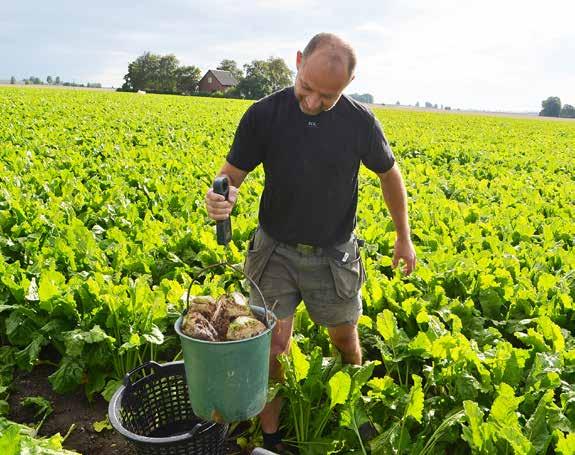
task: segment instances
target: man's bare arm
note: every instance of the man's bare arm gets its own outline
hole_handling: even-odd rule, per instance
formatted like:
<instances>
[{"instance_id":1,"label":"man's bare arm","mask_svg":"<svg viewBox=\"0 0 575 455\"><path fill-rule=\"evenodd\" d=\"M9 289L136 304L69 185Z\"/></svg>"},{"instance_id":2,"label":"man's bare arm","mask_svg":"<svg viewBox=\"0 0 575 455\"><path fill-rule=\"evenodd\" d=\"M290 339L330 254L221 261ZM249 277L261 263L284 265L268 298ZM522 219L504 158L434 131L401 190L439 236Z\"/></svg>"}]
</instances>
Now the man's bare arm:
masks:
<instances>
[{"instance_id":1,"label":"man's bare arm","mask_svg":"<svg viewBox=\"0 0 575 455\"><path fill-rule=\"evenodd\" d=\"M410 230L408 216L407 194L401 173L396 163L388 172L377 174L380 180L383 196L395 226L397 237L394 249L393 265L397 266L400 259L404 259L405 265L403 271L408 275L414 270L416 263L416 258L415 251L410 236Z\"/></svg>"},{"instance_id":2,"label":"man's bare arm","mask_svg":"<svg viewBox=\"0 0 575 455\"><path fill-rule=\"evenodd\" d=\"M397 164L396 164L387 172L377 174L380 180L383 196L395 226L398 238L409 238L410 232L408 218L407 195L402 176Z\"/></svg>"},{"instance_id":3,"label":"man's bare arm","mask_svg":"<svg viewBox=\"0 0 575 455\"><path fill-rule=\"evenodd\" d=\"M228 177L230 185L238 189L242 183L247 175L249 173L234 166L226 161L220 170L218 176L226 175Z\"/></svg>"}]
</instances>

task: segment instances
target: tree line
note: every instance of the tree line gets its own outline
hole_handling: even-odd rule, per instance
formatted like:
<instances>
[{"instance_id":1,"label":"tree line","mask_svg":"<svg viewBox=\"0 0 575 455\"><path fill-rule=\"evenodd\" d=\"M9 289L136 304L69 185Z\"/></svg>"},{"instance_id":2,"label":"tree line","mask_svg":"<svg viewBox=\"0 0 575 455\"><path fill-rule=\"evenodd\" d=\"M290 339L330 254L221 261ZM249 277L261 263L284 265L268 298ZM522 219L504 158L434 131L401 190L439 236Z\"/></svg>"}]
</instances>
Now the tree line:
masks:
<instances>
[{"instance_id":1,"label":"tree line","mask_svg":"<svg viewBox=\"0 0 575 455\"><path fill-rule=\"evenodd\" d=\"M20 81L13 75L10 79L10 84L14 85L19 83L23 83L25 85L47 85L68 86L79 87L98 88L102 87L101 83L91 83L83 84L79 83L62 81L60 76L53 77L48 75L45 81L37 76L31 76Z\"/></svg>"},{"instance_id":2,"label":"tree line","mask_svg":"<svg viewBox=\"0 0 575 455\"><path fill-rule=\"evenodd\" d=\"M372 95L368 93L361 94L355 93L354 93L349 95L349 96L357 101L364 103L372 104L374 103L374 99Z\"/></svg>"},{"instance_id":3,"label":"tree line","mask_svg":"<svg viewBox=\"0 0 575 455\"><path fill-rule=\"evenodd\" d=\"M199 83L203 75L199 67L195 66L182 65L174 54L162 55L146 52L128 65L128 71L124 78L124 83L120 91L136 91L140 90L153 93L195 95L253 99L259 99L292 84L293 78L293 73L288 67L283 59L271 57L265 60L254 60L240 68L234 60L228 59L223 59L216 69L228 71L236 78L239 84L222 92L208 93L199 93Z\"/></svg>"},{"instance_id":4,"label":"tree line","mask_svg":"<svg viewBox=\"0 0 575 455\"><path fill-rule=\"evenodd\" d=\"M568 104L562 105L559 97L548 97L547 99L542 101L542 109L539 114L539 116L553 117L570 118L575 118L575 109L572 105Z\"/></svg>"}]
</instances>

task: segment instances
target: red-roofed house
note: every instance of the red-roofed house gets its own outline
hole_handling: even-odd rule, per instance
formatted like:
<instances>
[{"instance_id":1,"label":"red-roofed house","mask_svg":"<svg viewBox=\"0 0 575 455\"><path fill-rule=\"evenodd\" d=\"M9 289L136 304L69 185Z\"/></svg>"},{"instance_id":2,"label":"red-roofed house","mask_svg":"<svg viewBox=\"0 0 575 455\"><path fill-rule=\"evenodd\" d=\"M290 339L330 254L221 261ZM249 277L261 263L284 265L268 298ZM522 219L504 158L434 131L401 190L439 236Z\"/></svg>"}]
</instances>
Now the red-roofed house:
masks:
<instances>
[{"instance_id":1,"label":"red-roofed house","mask_svg":"<svg viewBox=\"0 0 575 455\"><path fill-rule=\"evenodd\" d=\"M200 92L207 92L211 93L217 91L224 91L229 88L236 86L238 82L235 78L229 71L219 70L208 70L207 72L200 81L198 88Z\"/></svg>"}]
</instances>

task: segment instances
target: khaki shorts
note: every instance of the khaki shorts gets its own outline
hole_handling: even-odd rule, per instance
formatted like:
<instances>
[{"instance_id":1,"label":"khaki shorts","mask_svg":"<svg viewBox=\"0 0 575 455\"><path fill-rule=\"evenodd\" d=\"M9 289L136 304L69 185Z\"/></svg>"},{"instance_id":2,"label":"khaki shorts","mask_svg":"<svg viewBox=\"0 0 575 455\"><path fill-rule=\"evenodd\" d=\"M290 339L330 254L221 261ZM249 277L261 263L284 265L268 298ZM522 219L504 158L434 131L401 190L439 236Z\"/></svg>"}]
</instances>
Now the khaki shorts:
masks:
<instances>
[{"instance_id":1,"label":"khaki shorts","mask_svg":"<svg viewBox=\"0 0 575 455\"><path fill-rule=\"evenodd\" d=\"M251 239L245 263L244 271L259 287L269 308L275 305L274 312L278 319L288 318L294 314L297 306L303 301L312 320L323 326L332 327L344 324L355 324L362 312L361 286L365 280L365 272L359 251L357 239L353 236L349 241L333 248L350 255L346 263L327 255L320 249L292 246L278 242L263 231L260 226ZM251 286L250 303L257 306L263 306L258 291Z\"/></svg>"}]
</instances>

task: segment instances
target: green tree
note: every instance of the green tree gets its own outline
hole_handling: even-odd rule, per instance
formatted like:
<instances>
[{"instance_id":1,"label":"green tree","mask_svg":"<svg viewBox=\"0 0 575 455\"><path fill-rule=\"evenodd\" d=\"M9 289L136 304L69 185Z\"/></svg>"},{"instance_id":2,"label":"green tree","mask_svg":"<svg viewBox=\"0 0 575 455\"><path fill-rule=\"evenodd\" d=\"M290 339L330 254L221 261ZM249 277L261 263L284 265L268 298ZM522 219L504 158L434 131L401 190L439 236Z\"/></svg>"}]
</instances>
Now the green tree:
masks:
<instances>
[{"instance_id":1,"label":"green tree","mask_svg":"<svg viewBox=\"0 0 575 455\"><path fill-rule=\"evenodd\" d=\"M271 82L267 74L266 62L262 60L255 60L250 64L244 65L246 76L237 84L237 90L241 97L251 99L258 99L274 92L271 87Z\"/></svg>"},{"instance_id":2,"label":"green tree","mask_svg":"<svg viewBox=\"0 0 575 455\"><path fill-rule=\"evenodd\" d=\"M51 76L49 76L51 75L47 76L46 82L49 84L52 84L53 82L53 80Z\"/></svg>"},{"instance_id":3,"label":"green tree","mask_svg":"<svg viewBox=\"0 0 575 455\"><path fill-rule=\"evenodd\" d=\"M10 80L10 84L14 85L15 83L16 85L16 80L15 76L12 76Z\"/></svg>"},{"instance_id":4,"label":"green tree","mask_svg":"<svg viewBox=\"0 0 575 455\"><path fill-rule=\"evenodd\" d=\"M146 52L128 65L128 72L124 77L125 82L122 87L125 90L133 91L142 90L155 90L159 78L160 56L149 52Z\"/></svg>"},{"instance_id":5,"label":"green tree","mask_svg":"<svg viewBox=\"0 0 575 455\"><path fill-rule=\"evenodd\" d=\"M238 82L242 80L243 78L243 72L239 67L238 69L237 63L233 60L227 59L223 59L220 63L217 68L218 70L222 70L229 71L235 78Z\"/></svg>"},{"instance_id":6,"label":"green tree","mask_svg":"<svg viewBox=\"0 0 575 455\"><path fill-rule=\"evenodd\" d=\"M542 109L539 114L539 116L555 117L559 117L561 110L561 102L559 97L548 97L547 99L542 101Z\"/></svg>"},{"instance_id":7,"label":"green tree","mask_svg":"<svg viewBox=\"0 0 575 455\"><path fill-rule=\"evenodd\" d=\"M272 91L280 90L284 88L293 84L293 72L289 68L283 59L270 57L267 61L268 69L272 87Z\"/></svg>"},{"instance_id":8,"label":"green tree","mask_svg":"<svg viewBox=\"0 0 575 455\"><path fill-rule=\"evenodd\" d=\"M560 117L565 118L575 118L575 109L572 105L566 104L562 107L560 114Z\"/></svg>"},{"instance_id":9,"label":"green tree","mask_svg":"<svg viewBox=\"0 0 575 455\"><path fill-rule=\"evenodd\" d=\"M43 83L43 81L38 77L34 76L30 76L28 80L29 85L30 84L37 85L42 85Z\"/></svg>"},{"instance_id":10,"label":"green tree","mask_svg":"<svg viewBox=\"0 0 575 455\"><path fill-rule=\"evenodd\" d=\"M156 86L155 91L163 93L173 93L177 92L179 63L178 59L172 53L159 58L159 69L157 77L155 78Z\"/></svg>"},{"instance_id":11,"label":"green tree","mask_svg":"<svg viewBox=\"0 0 575 455\"><path fill-rule=\"evenodd\" d=\"M196 88L200 78L200 71L197 67L191 66L180 66L178 59L173 54L163 55L154 54L146 52L128 65L128 72L124 77L125 82L122 87L122 90L135 91L142 90L159 93L192 93Z\"/></svg>"},{"instance_id":12,"label":"green tree","mask_svg":"<svg viewBox=\"0 0 575 455\"><path fill-rule=\"evenodd\" d=\"M190 94L196 91L201 77L201 71L198 67L194 66L180 66L177 71L177 90L179 93Z\"/></svg>"},{"instance_id":13,"label":"green tree","mask_svg":"<svg viewBox=\"0 0 575 455\"><path fill-rule=\"evenodd\" d=\"M54 84L55 82L55 85L60 85L61 83L61 81L60 76L56 76L55 80Z\"/></svg>"},{"instance_id":14,"label":"green tree","mask_svg":"<svg viewBox=\"0 0 575 455\"><path fill-rule=\"evenodd\" d=\"M283 59L271 57L266 60L255 60L248 64L244 65L245 77L238 83L237 90L241 97L251 99L259 99L292 84L293 82L293 73L287 66Z\"/></svg>"},{"instance_id":15,"label":"green tree","mask_svg":"<svg viewBox=\"0 0 575 455\"><path fill-rule=\"evenodd\" d=\"M365 103L373 104L374 100L372 95L367 93L365 94L357 94L355 93L350 95L350 97L360 102Z\"/></svg>"}]
</instances>

